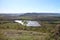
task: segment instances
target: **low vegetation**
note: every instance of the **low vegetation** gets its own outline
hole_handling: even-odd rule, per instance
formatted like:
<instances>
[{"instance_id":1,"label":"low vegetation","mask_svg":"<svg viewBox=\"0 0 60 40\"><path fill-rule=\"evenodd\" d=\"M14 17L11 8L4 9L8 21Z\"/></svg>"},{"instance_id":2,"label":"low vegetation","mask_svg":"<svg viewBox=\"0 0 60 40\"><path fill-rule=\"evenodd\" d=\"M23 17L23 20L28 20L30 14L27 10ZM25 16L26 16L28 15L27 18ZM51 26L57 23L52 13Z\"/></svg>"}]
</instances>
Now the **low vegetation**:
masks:
<instances>
[{"instance_id":1,"label":"low vegetation","mask_svg":"<svg viewBox=\"0 0 60 40\"><path fill-rule=\"evenodd\" d=\"M56 24L51 24L47 21L44 22L44 20L41 24L42 26L37 28L24 26L20 24L16 23L12 21L11 22L9 21L0 21L0 40L55 40L54 36L55 34L54 33L56 32L54 32Z\"/></svg>"},{"instance_id":2,"label":"low vegetation","mask_svg":"<svg viewBox=\"0 0 60 40\"><path fill-rule=\"evenodd\" d=\"M59 34L60 33L60 30L59 29L60 29L60 26L58 27L58 24L60 25L60 19L59 19L60 17L59 18L56 18L56 17L51 17L49 16L49 18L48 17L46 18L46 17L40 17L40 16L36 16L34 15L34 18L33 15L28 17L28 16L18 17L17 16L15 17L15 16L13 17L8 16L6 17L6 16L3 17L3 16L0 16L0 40L60 40L60 35ZM27 20L28 19L28 20L31 20L34 19L34 20L37 20L43 26L40 26L40 27L32 27L32 26L31 27L23 26L23 25L21 25L21 24L17 23L14 22L14 20L17 18L17 19L24 19ZM51 19L53 20L53 19L55 19L55 21L50 21ZM45 20L45 21L43 19L49 19L48 21ZM57 21L56 19L58 19ZM50 19L50 18L52 18ZM40 20L42 20L40 21ZM59 21L58 21L59 20ZM57 30L56 30L57 29Z\"/></svg>"}]
</instances>

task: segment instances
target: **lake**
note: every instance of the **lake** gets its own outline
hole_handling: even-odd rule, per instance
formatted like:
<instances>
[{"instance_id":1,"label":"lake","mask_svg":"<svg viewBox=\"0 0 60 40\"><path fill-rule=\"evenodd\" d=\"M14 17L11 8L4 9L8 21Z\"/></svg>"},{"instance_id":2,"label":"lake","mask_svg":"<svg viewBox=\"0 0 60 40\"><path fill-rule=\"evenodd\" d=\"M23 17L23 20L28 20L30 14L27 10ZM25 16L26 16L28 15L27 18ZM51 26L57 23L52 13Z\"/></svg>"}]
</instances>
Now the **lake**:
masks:
<instances>
[{"instance_id":1,"label":"lake","mask_svg":"<svg viewBox=\"0 0 60 40\"><path fill-rule=\"evenodd\" d=\"M34 21L26 20L15 20L15 22L19 23L26 26L33 26L34 27L41 26L38 21Z\"/></svg>"}]
</instances>

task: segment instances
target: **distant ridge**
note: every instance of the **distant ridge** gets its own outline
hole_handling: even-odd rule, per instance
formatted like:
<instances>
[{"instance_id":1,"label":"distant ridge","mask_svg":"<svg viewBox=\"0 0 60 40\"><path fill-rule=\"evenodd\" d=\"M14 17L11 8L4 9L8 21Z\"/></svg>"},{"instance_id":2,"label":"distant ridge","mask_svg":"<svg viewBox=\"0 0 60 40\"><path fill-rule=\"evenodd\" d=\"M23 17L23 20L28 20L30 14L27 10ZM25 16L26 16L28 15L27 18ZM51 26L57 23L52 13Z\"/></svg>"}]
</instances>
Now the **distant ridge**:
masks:
<instances>
[{"instance_id":1,"label":"distant ridge","mask_svg":"<svg viewBox=\"0 0 60 40\"><path fill-rule=\"evenodd\" d=\"M19 16L60 16L60 13L26 13L22 15Z\"/></svg>"},{"instance_id":2,"label":"distant ridge","mask_svg":"<svg viewBox=\"0 0 60 40\"><path fill-rule=\"evenodd\" d=\"M6 16L60 16L60 13L16 13L14 14L10 13L12 14L8 13L9 14L0 13L0 16L3 16L1 15Z\"/></svg>"},{"instance_id":3,"label":"distant ridge","mask_svg":"<svg viewBox=\"0 0 60 40\"><path fill-rule=\"evenodd\" d=\"M26 20L24 19L29 20L60 20L60 13L26 13L20 14L22 13L18 14L0 14L0 19L3 18L4 20L7 19L12 20L19 19L20 20L21 19Z\"/></svg>"}]
</instances>

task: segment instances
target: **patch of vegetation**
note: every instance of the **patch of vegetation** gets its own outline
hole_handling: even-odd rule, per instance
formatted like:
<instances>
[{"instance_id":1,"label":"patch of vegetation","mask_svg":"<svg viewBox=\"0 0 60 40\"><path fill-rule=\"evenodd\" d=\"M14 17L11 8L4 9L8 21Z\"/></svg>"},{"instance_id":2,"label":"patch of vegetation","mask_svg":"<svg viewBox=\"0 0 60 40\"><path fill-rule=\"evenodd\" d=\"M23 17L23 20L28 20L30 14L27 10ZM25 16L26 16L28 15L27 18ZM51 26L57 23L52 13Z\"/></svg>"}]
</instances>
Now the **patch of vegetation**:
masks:
<instances>
[{"instance_id":1,"label":"patch of vegetation","mask_svg":"<svg viewBox=\"0 0 60 40\"><path fill-rule=\"evenodd\" d=\"M24 26L18 23L16 23L12 21L0 21L0 40L55 40L54 35L55 35L55 27L56 27L56 24L52 24L47 21L42 21L42 23L41 24L42 26L41 27L38 27L36 28L36 27L27 27L27 26ZM15 38L12 37L11 39L10 36L9 37L5 37L9 35L12 35L13 33L16 33L17 35L20 35ZM4 35L4 30L10 29L8 30L9 32L8 33L12 33L12 34ZM23 30L22 32L17 32L19 29L20 31ZM5 31L5 33L7 33L7 31ZM30 31L33 31L33 32L30 32ZM46 35L43 34L46 33ZM1 31L1 29L3 30ZM12 30L12 32L10 30ZM15 31L13 31L14 29ZM27 31L26 33L25 31ZM1 32L3 32L2 34ZM35 32L37 32L36 34ZM40 34L41 32L42 34ZM13 35L16 36L16 35ZM12 33L12 32L14 32ZM40 32L38 33L38 32ZM15 31L16 31L16 32ZM24 31L24 32L23 32ZM34 32L34 33L33 32ZM17 33L18 33L18 34ZM19 37L19 38L18 38Z\"/></svg>"}]
</instances>

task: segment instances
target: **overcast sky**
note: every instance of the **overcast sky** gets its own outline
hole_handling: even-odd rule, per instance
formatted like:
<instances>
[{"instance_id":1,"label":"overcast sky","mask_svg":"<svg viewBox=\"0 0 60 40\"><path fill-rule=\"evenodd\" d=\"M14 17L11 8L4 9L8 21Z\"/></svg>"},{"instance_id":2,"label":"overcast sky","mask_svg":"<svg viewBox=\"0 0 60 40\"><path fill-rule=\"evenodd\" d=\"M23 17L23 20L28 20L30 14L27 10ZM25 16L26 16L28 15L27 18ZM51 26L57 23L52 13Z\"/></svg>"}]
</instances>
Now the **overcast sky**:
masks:
<instances>
[{"instance_id":1,"label":"overcast sky","mask_svg":"<svg viewBox=\"0 0 60 40\"><path fill-rule=\"evenodd\" d=\"M0 13L20 13L33 12L50 12L57 13L55 12L60 13L60 0L0 0Z\"/></svg>"}]
</instances>

